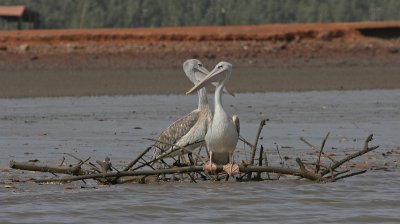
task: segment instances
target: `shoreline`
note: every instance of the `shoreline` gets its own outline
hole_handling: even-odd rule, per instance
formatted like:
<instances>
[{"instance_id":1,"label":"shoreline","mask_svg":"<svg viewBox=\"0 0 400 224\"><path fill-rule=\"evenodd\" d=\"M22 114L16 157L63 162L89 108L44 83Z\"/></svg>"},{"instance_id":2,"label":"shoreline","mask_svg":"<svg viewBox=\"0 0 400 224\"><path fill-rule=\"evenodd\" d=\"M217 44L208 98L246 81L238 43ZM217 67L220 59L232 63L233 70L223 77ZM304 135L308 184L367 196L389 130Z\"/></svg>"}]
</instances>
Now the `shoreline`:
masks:
<instances>
[{"instance_id":1,"label":"shoreline","mask_svg":"<svg viewBox=\"0 0 400 224\"><path fill-rule=\"evenodd\" d=\"M2 80L0 84L0 98L52 97L64 97L134 95L157 95L184 94L186 90L190 88L191 84L184 75L183 71L179 69L157 69L127 70L123 69L117 70L75 70L39 70L1 71ZM234 68L232 77L226 88L235 93L280 92L293 92L316 91L347 90L400 89L400 64L383 66L379 65L334 66L336 65L310 67L312 66L284 68L280 67L270 68L260 68L244 67Z\"/></svg>"},{"instance_id":2,"label":"shoreline","mask_svg":"<svg viewBox=\"0 0 400 224\"><path fill-rule=\"evenodd\" d=\"M228 87L232 92L276 92L322 90L400 89L400 22L367 22L363 23L305 24L275 24L251 26L202 27L137 28L133 29L49 30L0 31L0 98L116 95L159 94L174 94L183 92L190 87L190 83L183 74L182 63L188 58L198 58L210 71L218 61L228 61L233 64L233 75ZM385 36L387 29L391 29L392 37ZM363 29L369 30L366 36Z\"/></svg>"}]
</instances>

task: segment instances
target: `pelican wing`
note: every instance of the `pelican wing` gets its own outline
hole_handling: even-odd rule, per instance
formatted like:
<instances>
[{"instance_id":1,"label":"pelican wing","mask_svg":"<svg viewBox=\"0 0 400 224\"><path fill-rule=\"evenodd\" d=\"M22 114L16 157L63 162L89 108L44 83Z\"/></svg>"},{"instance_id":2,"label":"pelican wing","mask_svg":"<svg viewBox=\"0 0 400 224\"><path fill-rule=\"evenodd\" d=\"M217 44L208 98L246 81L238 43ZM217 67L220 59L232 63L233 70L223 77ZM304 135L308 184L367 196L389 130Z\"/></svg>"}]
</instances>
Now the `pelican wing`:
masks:
<instances>
[{"instance_id":1,"label":"pelican wing","mask_svg":"<svg viewBox=\"0 0 400 224\"><path fill-rule=\"evenodd\" d=\"M195 110L190 113L176 121L172 124L165 130L161 133L158 139L159 140L163 142L167 142L171 144L176 144L181 138L187 134L196 123L199 119L200 113L198 110ZM159 143L155 143L154 147L155 146L157 153L155 151L155 154L161 154L158 152L164 152L168 150L172 146L165 144Z\"/></svg>"},{"instance_id":2,"label":"pelican wing","mask_svg":"<svg viewBox=\"0 0 400 224\"><path fill-rule=\"evenodd\" d=\"M235 126L239 137L240 133L240 123L239 119L237 115L233 115L232 118L233 123Z\"/></svg>"}]
</instances>

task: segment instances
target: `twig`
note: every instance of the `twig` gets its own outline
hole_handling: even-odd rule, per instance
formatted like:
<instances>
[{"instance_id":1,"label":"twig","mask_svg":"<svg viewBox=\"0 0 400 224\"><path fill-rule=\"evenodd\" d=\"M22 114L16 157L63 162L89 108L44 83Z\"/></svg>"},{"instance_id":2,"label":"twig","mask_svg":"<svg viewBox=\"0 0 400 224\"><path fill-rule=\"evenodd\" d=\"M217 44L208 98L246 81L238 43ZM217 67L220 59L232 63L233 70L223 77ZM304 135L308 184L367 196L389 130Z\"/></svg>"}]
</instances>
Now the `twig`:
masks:
<instances>
[{"instance_id":1,"label":"twig","mask_svg":"<svg viewBox=\"0 0 400 224\"><path fill-rule=\"evenodd\" d=\"M328 170L331 170L331 167L327 165L320 163L319 166L324 168ZM316 166L318 164L315 162L303 162L303 164L308 165Z\"/></svg>"},{"instance_id":2,"label":"twig","mask_svg":"<svg viewBox=\"0 0 400 224\"><path fill-rule=\"evenodd\" d=\"M276 145L276 150L281 161L280 163L282 166L283 168L284 166L284 161L281 156L280 153L278 145Z\"/></svg>"},{"instance_id":3,"label":"twig","mask_svg":"<svg viewBox=\"0 0 400 224\"><path fill-rule=\"evenodd\" d=\"M200 143L198 142L194 142L196 143L189 144L184 147L181 146L174 144L158 140L156 139L146 138L144 139L149 140L169 145L173 147L177 147L177 148L163 154L149 162L141 166L137 167L134 169L132 170L136 170L146 165L148 165L154 163L154 162L162 159L179 150L183 150L187 152L191 153L196 156L196 160L198 159L203 162L204 165L206 162L202 157L202 156L194 152L194 150L189 150L185 148L186 147L192 145ZM206 176L210 178L211 178L206 172L205 174ZM188 175L191 177L193 176Z\"/></svg>"},{"instance_id":4,"label":"twig","mask_svg":"<svg viewBox=\"0 0 400 224\"><path fill-rule=\"evenodd\" d=\"M335 181L349 177L365 173L367 171L366 169L364 170L360 170L362 171L355 172L345 175L339 177L335 177L334 180Z\"/></svg>"},{"instance_id":5,"label":"twig","mask_svg":"<svg viewBox=\"0 0 400 224\"><path fill-rule=\"evenodd\" d=\"M321 156L323 152L325 144L329 136L330 132L328 132L326 136L323 140L321 144L321 145L318 155L318 160L317 158L315 173L318 173L320 169L320 166Z\"/></svg>"},{"instance_id":6,"label":"twig","mask_svg":"<svg viewBox=\"0 0 400 224\"><path fill-rule=\"evenodd\" d=\"M252 144L245 139L245 138L240 135L239 136L239 140L241 141L250 147L253 148L253 144Z\"/></svg>"},{"instance_id":7,"label":"twig","mask_svg":"<svg viewBox=\"0 0 400 224\"><path fill-rule=\"evenodd\" d=\"M268 152L264 152L264 158L265 162L264 160L265 166L266 166L270 165L268 164L267 153ZM269 174L267 171L266 175L267 173L267 178L270 179L271 179Z\"/></svg>"},{"instance_id":8,"label":"twig","mask_svg":"<svg viewBox=\"0 0 400 224\"><path fill-rule=\"evenodd\" d=\"M380 147L378 146L369 147L368 144L372 139L373 135L371 133L366 139L364 144L364 148L361 150L348 156L337 162L331 166L332 170L334 170L343 164L353 159L369 152L378 148ZM328 173L330 172L326 170L323 171L319 173L323 176Z\"/></svg>"},{"instance_id":9,"label":"twig","mask_svg":"<svg viewBox=\"0 0 400 224\"><path fill-rule=\"evenodd\" d=\"M300 140L307 145L312 149L317 152L319 152L319 151L316 146L315 146L302 137L300 137ZM326 157L332 161L332 162L336 163L337 161L333 158L327 154L323 152L322 151L322 155Z\"/></svg>"},{"instance_id":10,"label":"twig","mask_svg":"<svg viewBox=\"0 0 400 224\"><path fill-rule=\"evenodd\" d=\"M88 165L92 167L96 172L101 173L101 172L96 165L90 162L88 162Z\"/></svg>"},{"instance_id":11,"label":"twig","mask_svg":"<svg viewBox=\"0 0 400 224\"><path fill-rule=\"evenodd\" d=\"M333 173L333 170L331 174L332 175L325 177L328 179L334 179L334 177L336 177L342 174L346 173L350 171L349 169L335 173Z\"/></svg>"},{"instance_id":12,"label":"twig","mask_svg":"<svg viewBox=\"0 0 400 224\"><path fill-rule=\"evenodd\" d=\"M82 162L82 159L81 159L77 157L72 154L68 153L64 153L64 154L69 156L75 159L80 162Z\"/></svg>"},{"instance_id":13,"label":"twig","mask_svg":"<svg viewBox=\"0 0 400 224\"><path fill-rule=\"evenodd\" d=\"M269 119L264 119L260 122L256 136L255 142L254 143L252 147L252 151L251 156L249 163L251 165L255 164L254 163L254 160L257 146L260 135L263 127Z\"/></svg>"},{"instance_id":14,"label":"twig","mask_svg":"<svg viewBox=\"0 0 400 224\"><path fill-rule=\"evenodd\" d=\"M204 159L198 154L194 152L191 150L184 148L191 145L192 145L200 143L201 142L196 142L192 144L186 145L185 147L159 140L150 138L144 138L145 140L149 140L160 143L169 145L177 148L165 153L160 155L159 157L155 158L155 160L159 160L160 158L164 158L173 153L179 150L183 150L183 151L192 153L194 155L198 158L204 163L205 163Z\"/></svg>"},{"instance_id":15,"label":"twig","mask_svg":"<svg viewBox=\"0 0 400 224\"><path fill-rule=\"evenodd\" d=\"M264 119L260 122L256 136L256 138L254 143L252 147L250 160L248 164L252 165L254 164L254 160L256 152L258 141L263 127L269 119ZM252 172L248 173L247 178L248 179L250 180L251 179L252 173L250 173Z\"/></svg>"},{"instance_id":16,"label":"twig","mask_svg":"<svg viewBox=\"0 0 400 224\"><path fill-rule=\"evenodd\" d=\"M79 163L78 165L86 164L86 165L94 167L92 166L94 165L89 162L87 161L89 161L91 157L89 157L85 160L84 161L81 159L77 157L72 154L68 153L64 153L64 154L69 156L77 160ZM97 169L98 171L97 167L94 166L96 171Z\"/></svg>"},{"instance_id":17,"label":"twig","mask_svg":"<svg viewBox=\"0 0 400 224\"><path fill-rule=\"evenodd\" d=\"M300 158L297 157L295 161L296 161L299 166L301 171L304 172L309 172L306 168L304 164L303 163Z\"/></svg>"},{"instance_id":18,"label":"twig","mask_svg":"<svg viewBox=\"0 0 400 224\"><path fill-rule=\"evenodd\" d=\"M123 170L123 171L127 171L133 167L142 157L150 151L152 147L149 147L147 148L135 159L128 164Z\"/></svg>"},{"instance_id":19,"label":"twig","mask_svg":"<svg viewBox=\"0 0 400 224\"><path fill-rule=\"evenodd\" d=\"M63 166L63 165L65 161L65 157L63 156L59 165L60 167Z\"/></svg>"},{"instance_id":20,"label":"twig","mask_svg":"<svg viewBox=\"0 0 400 224\"><path fill-rule=\"evenodd\" d=\"M263 156L263 152L264 150L262 145L261 144L260 149L258 162L258 166L262 166ZM261 172L257 172L257 176L256 179L260 180L261 178Z\"/></svg>"}]
</instances>

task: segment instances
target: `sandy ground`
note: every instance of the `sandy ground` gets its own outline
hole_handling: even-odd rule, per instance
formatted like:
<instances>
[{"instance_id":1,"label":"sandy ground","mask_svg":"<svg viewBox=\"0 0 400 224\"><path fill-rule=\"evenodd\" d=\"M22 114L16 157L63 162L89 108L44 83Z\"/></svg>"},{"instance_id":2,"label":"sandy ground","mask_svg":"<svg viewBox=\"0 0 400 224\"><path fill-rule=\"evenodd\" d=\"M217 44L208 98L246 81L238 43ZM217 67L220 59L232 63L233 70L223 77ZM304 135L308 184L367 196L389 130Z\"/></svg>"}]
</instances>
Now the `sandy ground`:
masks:
<instances>
[{"instance_id":1,"label":"sandy ground","mask_svg":"<svg viewBox=\"0 0 400 224\"><path fill-rule=\"evenodd\" d=\"M400 88L400 22L386 22L382 23L310 24L209 27L142 28L132 29L57 30L15 31L0 31L0 98L29 97L103 95L154 94L183 93L190 85L181 68L183 62L190 58L199 58L210 70L218 61L225 60L234 64L233 77L228 87L234 92L292 91L315 90L386 89Z\"/></svg>"}]
</instances>

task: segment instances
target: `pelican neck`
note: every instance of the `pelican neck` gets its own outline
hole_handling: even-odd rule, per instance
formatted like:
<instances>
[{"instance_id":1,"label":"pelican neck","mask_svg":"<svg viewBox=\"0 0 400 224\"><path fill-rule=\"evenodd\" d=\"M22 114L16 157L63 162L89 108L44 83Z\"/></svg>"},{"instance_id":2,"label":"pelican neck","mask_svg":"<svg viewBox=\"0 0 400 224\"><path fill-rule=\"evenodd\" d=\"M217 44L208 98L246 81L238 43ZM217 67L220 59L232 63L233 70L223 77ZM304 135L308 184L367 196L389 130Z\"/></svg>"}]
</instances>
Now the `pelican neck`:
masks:
<instances>
[{"instance_id":1,"label":"pelican neck","mask_svg":"<svg viewBox=\"0 0 400 224\"><path fill-rule=\"evenodd\" d=\"M208 103L206 88L200 88L202 89L198 90L198 109L201 110L203 108L207 108L209 106Z\"/></svg>"}]
</instances>

